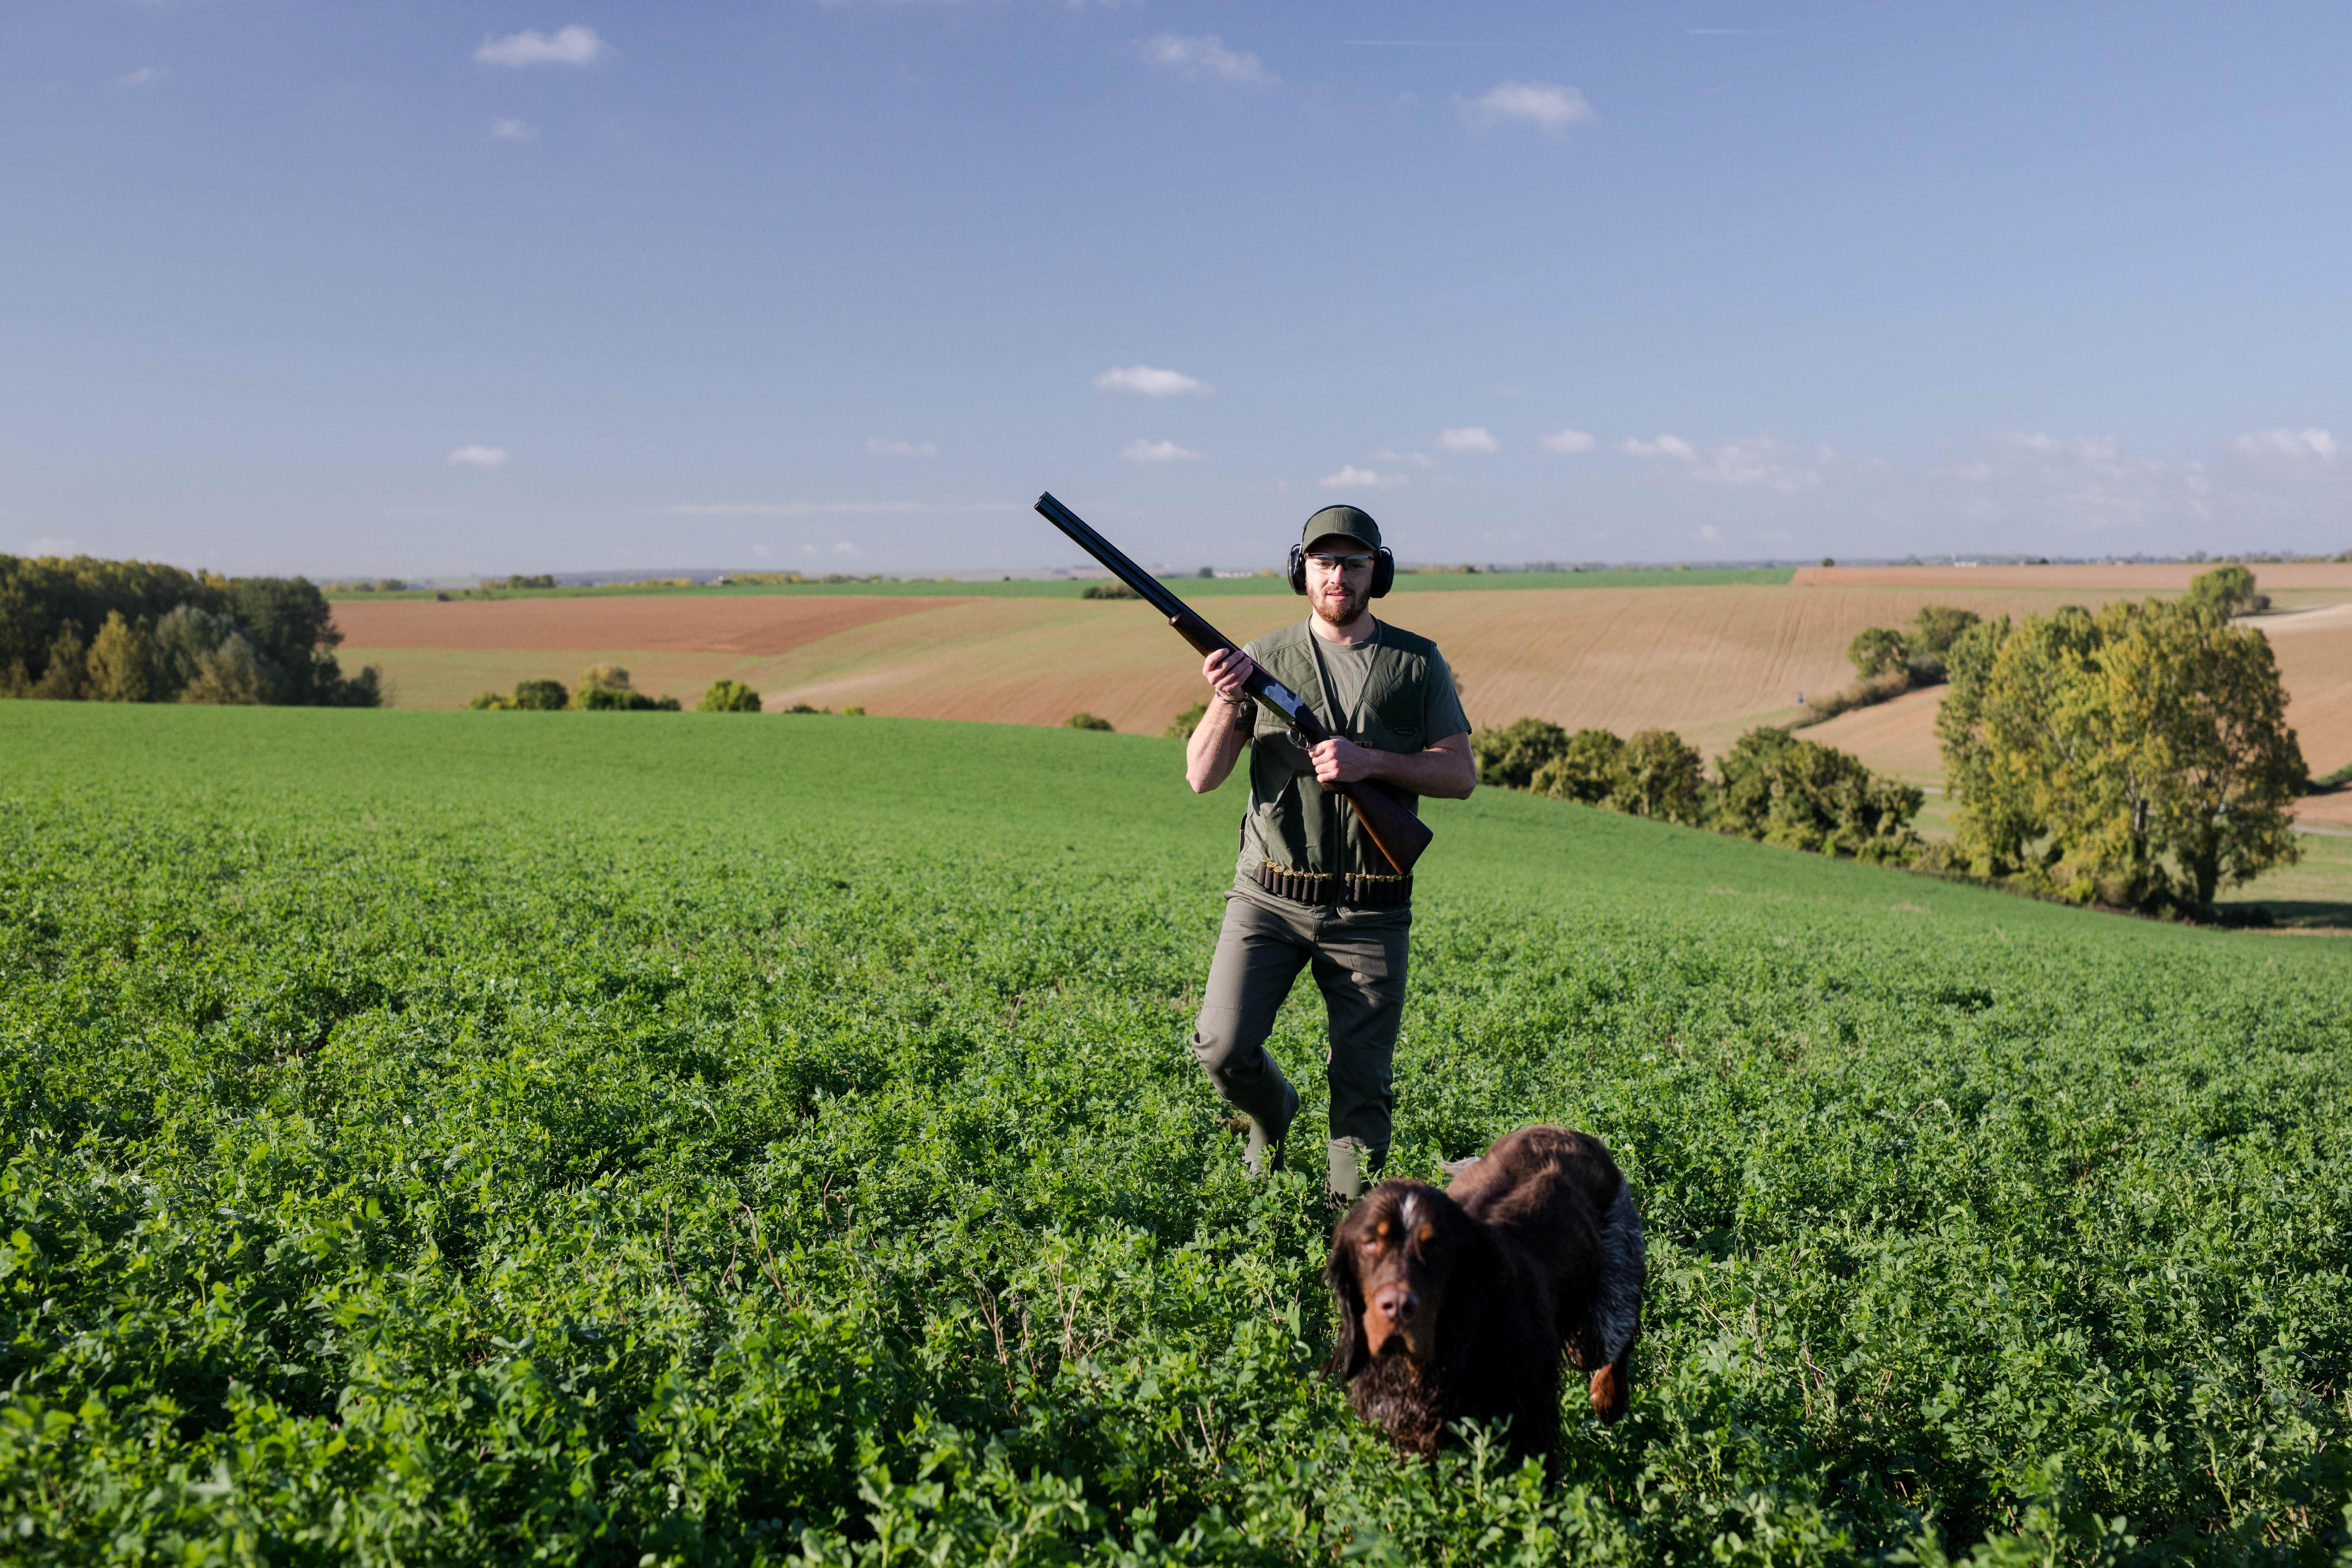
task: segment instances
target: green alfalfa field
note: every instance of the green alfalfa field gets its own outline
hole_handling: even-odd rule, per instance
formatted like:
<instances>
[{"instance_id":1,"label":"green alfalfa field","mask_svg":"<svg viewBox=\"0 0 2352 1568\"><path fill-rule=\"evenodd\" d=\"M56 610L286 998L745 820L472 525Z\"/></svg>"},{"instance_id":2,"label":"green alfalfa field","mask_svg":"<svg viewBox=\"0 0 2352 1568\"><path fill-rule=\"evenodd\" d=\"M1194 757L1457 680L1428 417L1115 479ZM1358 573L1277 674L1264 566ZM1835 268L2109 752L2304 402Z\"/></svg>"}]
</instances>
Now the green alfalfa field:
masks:
<instances>
[{"instance_id":1,"label":"green alfalfa field","mask_svg":"<svg viewBox=\"0 0 2352 1568\"><path fill-rule=\"evenodd\" d=\"M1571 1420L1551 1479L1479 1445L1432 1465L1400 1459L1317 1373L1328 1335L1318 1171L1251 1185L1184 1042L1230 874L1238 798L1184 792L1174 743L1128 736L857 718L184 709L0 703L0 1556L13 1563L1286 1563L2352 1561L2352 942L2205 931L2084 912L1498 792L1431 807L1391 1172L1417 1176L1523 1122L1554 1121L1600 1132L1639 1186L1652 1279L1629 1421ZM1309 1095L1304 1144L1319 1146L1318 1015L1302 995L1276 1040Z\"/></svg>"}]
</instances>

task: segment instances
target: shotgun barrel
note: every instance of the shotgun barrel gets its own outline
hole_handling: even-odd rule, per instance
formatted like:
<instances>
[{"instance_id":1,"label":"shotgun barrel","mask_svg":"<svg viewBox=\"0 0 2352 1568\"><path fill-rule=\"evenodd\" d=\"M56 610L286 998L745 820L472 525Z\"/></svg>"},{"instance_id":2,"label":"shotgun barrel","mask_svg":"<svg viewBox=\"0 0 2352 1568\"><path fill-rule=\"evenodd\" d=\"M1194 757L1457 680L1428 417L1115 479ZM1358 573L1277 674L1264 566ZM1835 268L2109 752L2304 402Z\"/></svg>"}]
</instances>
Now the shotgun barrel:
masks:
<instances>
[{"instance_id":1,"label":"shotgun barrel","mask_svg":"<svg viewBox=\"0 0 2352 1568\"><path fill-rule=\"evenodd\" d=\"M1047 491L1040 495L1034 510L1163 616L1174 630L1204 657L1221 650L1241 651L1236 645ZM1379 784L1369 780L1324 786L1349 800L1366 833L1400 874L1408 874L1433 836L1413 813ZM1253 662L1245 686L1255 699L1275 712L1311 747L1336 735L1299 697Z\"/></svg>"}]
</instances>

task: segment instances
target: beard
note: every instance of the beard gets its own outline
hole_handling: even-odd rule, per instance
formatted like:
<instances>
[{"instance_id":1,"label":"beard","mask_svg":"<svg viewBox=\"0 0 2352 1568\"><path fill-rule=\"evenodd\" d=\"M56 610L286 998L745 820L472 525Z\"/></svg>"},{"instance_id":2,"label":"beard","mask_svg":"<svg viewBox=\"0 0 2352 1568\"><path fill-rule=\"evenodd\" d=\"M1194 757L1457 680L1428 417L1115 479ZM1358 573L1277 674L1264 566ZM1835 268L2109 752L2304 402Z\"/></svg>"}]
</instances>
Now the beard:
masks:
<instances>
[{"instance_id":1,"label":"beard","mask_svg":"<svg viewBox=\"0 0 2352 1568\"><path fill-rule=\"evenodd\" d=\"M1364 592L1349 594L1339 608L1334 608L1327 596L1320 595L1313 596L1310 601L1314 616L1329 625L1343 629L1350 626L1363 616L1369 604L1369 590Z\"/></svg>"}]
</instances>

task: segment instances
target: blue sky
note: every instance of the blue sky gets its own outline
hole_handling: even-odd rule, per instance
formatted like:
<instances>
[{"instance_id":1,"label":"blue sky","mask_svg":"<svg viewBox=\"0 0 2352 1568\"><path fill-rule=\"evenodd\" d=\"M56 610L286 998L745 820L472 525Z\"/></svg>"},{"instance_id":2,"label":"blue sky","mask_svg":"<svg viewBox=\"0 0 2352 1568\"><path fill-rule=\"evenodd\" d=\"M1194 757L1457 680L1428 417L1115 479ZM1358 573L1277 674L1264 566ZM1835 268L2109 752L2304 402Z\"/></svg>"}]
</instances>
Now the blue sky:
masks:
<instances>
[{"instance_id":1,"label":"blue sky","mask_svg":"<svg viewBox=\"0 0 2352 1568\"><path fill-rule=\"evenodd\" d=\"M2352 548L2352 11L2341 6L1233 5L989 0L612 6L16 0L0 17L0 550L78 550L245 570L432 574L708 565L868 571L1041 566L1074 559L1026 503L1049 488L1150 561L1243 566L1275 560L1307 511L1338 499L1371 509L1407 560L1650 560Z\"/></svg>"}]
</instances>

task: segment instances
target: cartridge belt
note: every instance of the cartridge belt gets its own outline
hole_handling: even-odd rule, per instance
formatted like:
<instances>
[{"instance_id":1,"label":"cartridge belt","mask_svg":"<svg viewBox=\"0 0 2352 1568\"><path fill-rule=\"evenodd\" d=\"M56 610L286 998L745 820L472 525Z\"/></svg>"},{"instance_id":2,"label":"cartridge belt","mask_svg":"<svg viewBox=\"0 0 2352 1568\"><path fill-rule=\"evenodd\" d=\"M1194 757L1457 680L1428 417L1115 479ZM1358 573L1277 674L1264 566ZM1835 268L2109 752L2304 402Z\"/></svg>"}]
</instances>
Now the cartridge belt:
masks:
<instances>
[{"instance_id":1,"label":"cartridge belt","mask_svg":"<svg viewBox=\"0 0 2352 1568\"><path fill-rule=\"evenodd\" d=\"M1299 872L1262 859L1256 873L1261 888L1281 899L1314 907L1331 903L1336 883L1339 902L1358 908L1373 909L1402 908L1411 903L1412 876Z\"/></svg>"}]
</instances>

